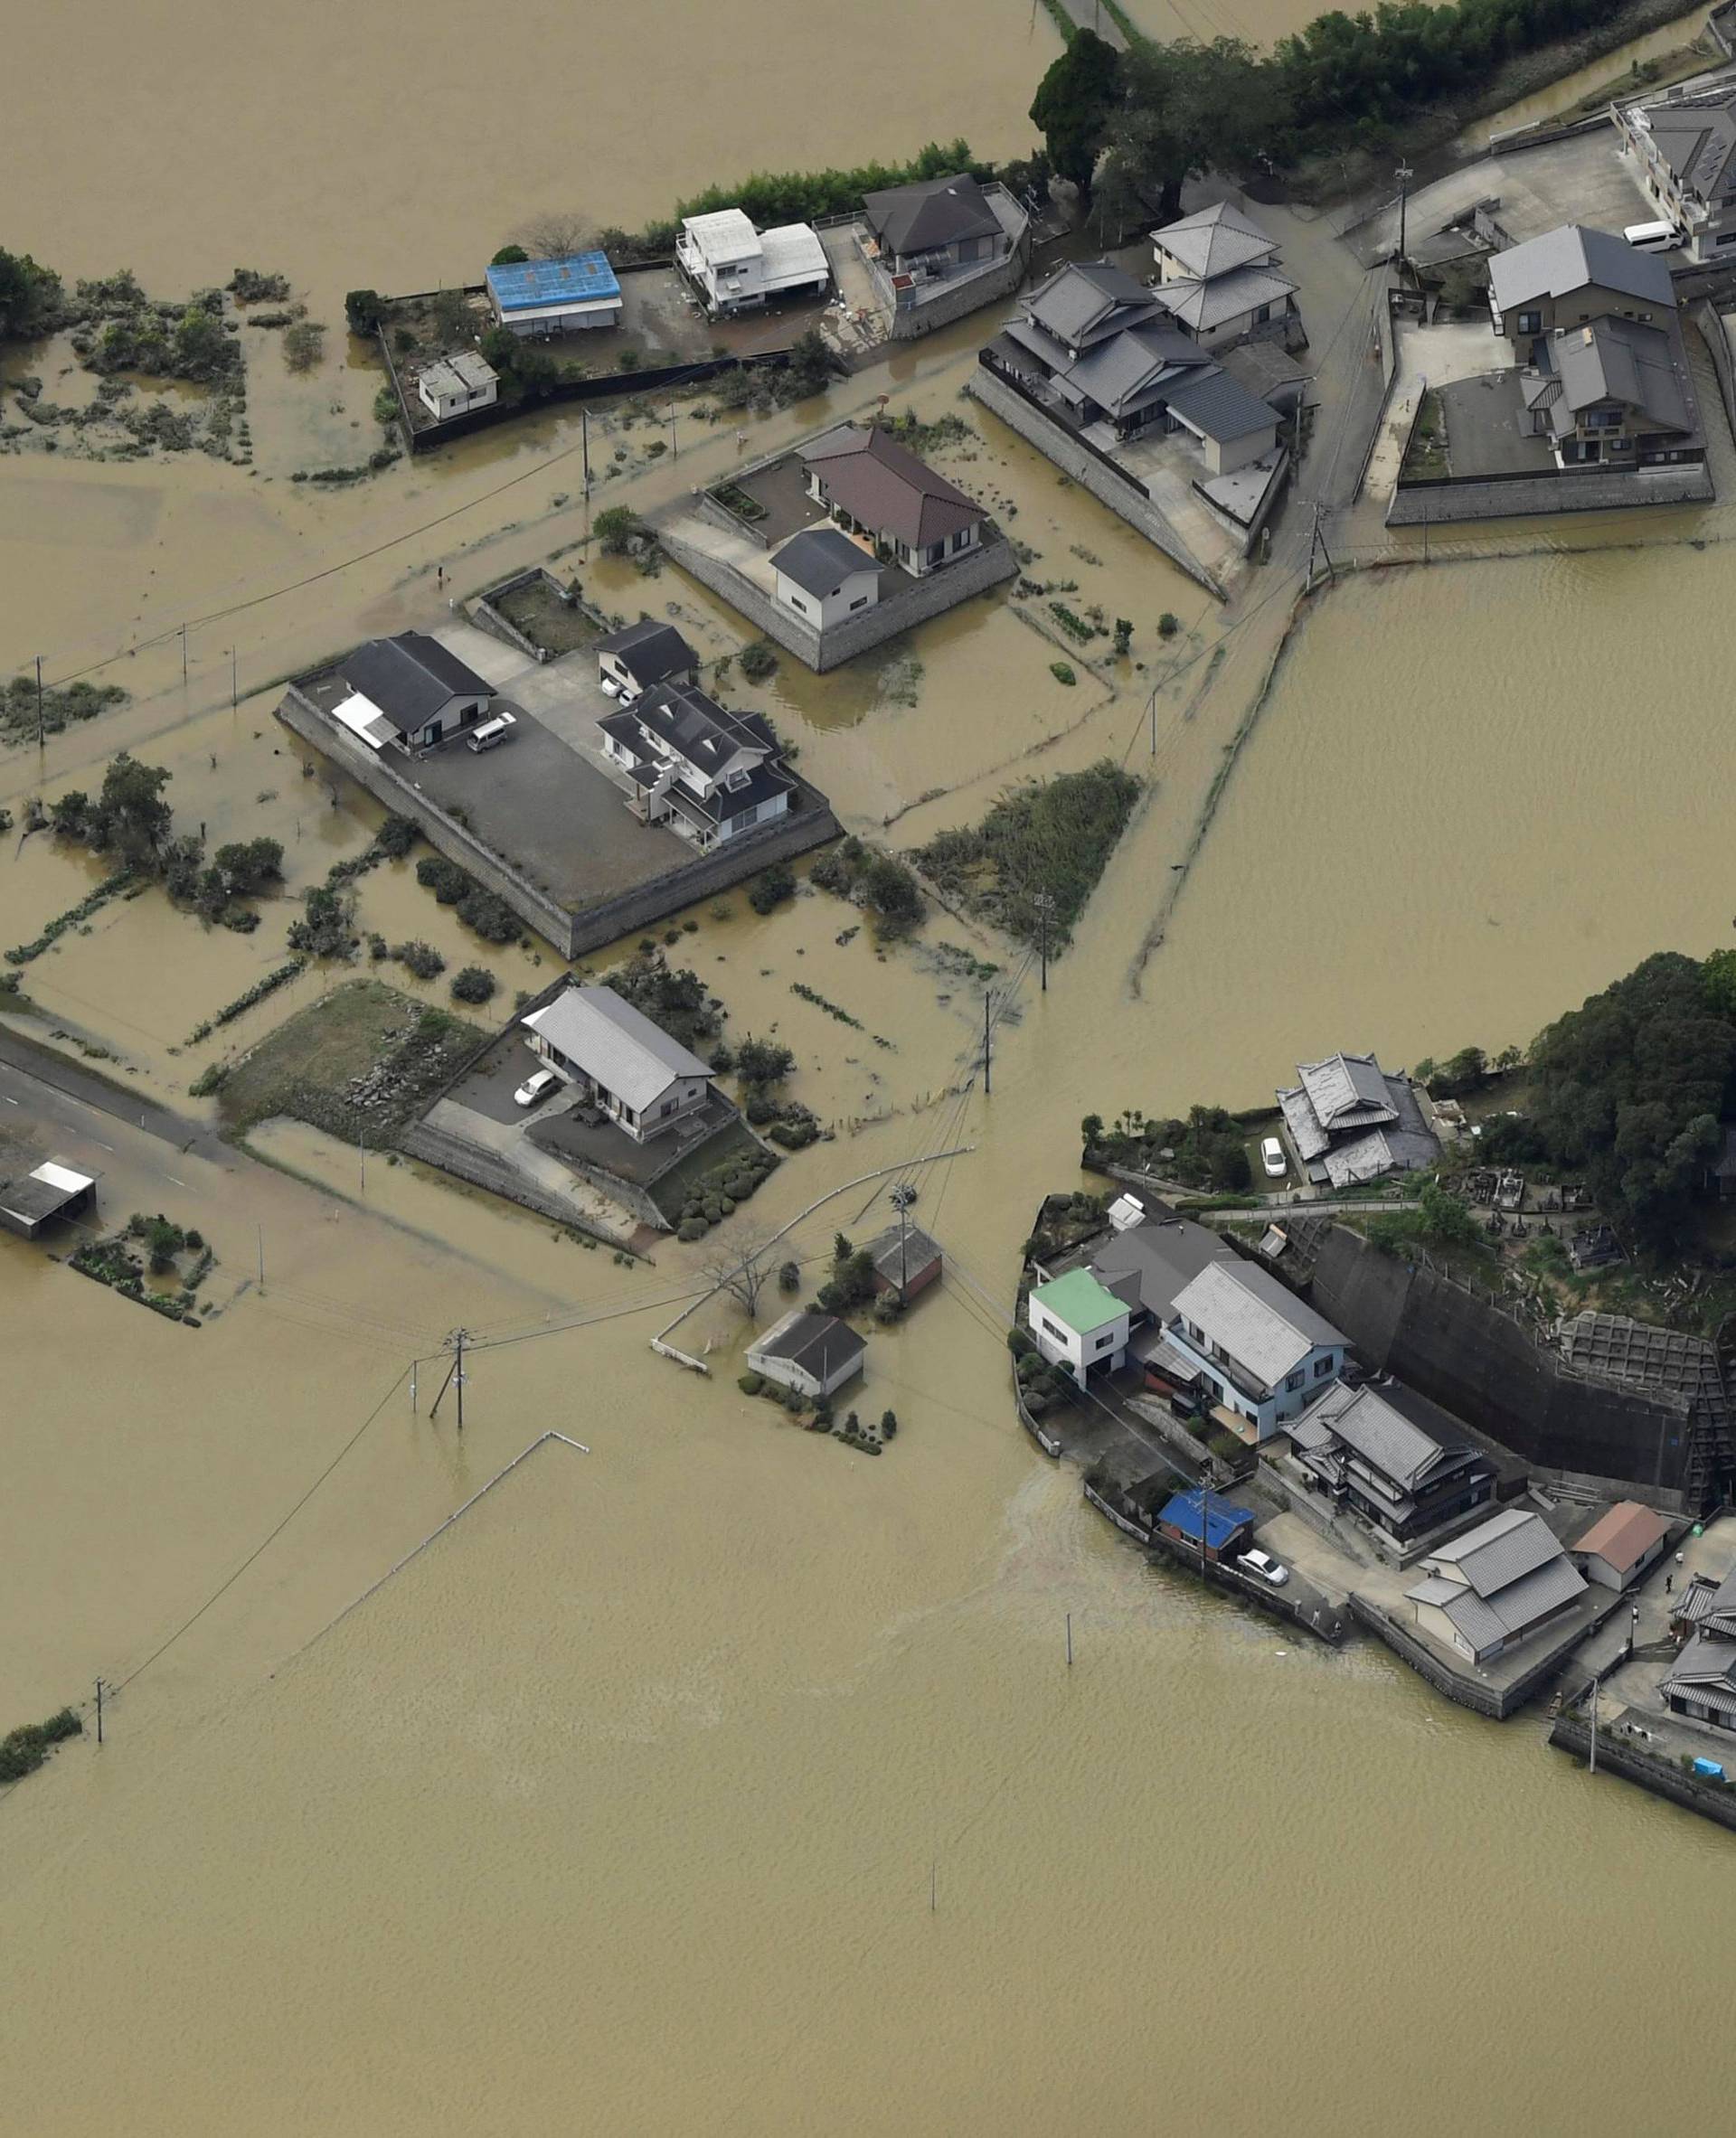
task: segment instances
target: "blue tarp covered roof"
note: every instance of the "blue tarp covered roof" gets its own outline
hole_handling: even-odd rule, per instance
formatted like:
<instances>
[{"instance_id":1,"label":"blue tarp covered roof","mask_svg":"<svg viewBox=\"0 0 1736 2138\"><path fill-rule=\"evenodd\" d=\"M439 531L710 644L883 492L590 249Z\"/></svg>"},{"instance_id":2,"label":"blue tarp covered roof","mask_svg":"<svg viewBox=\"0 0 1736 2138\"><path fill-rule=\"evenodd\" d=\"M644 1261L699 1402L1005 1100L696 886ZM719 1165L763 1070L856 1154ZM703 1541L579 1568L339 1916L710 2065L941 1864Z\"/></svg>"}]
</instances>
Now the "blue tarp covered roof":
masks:
<instances>
[{"instance_id":1,"label":"blue tarp covered roof","mask_svg":"<svg viewBox=\"0 0 1736 2138\"><path fill-rule=\"evenodd\" d=\"M619 283L603 251L592 250L558 258L492 266L486 271L488 289L502 311L541 308L568 303L594 303L619 297Z\"/></svg>"},{"instance_id":2,"label":"blue tarp covered roof","mask_svg":"<svg viewBox=\"0 0 1736 2138\"><path fill-rule=\"evenodd\" d=\"M1254 1519L1251 1511L1229 1502L1217 1494L1210 1494L1206 1516L1206 1541L1208 1549L1221 1550L1241 1528L1250 1527ZM1202 1493L1198 1488L1173 1494L1159 1514L1159 1523L1179 1530L1184 1536L1197 1542L1200 1535L1202 1516Z\"/></svg>"}]
</instances>

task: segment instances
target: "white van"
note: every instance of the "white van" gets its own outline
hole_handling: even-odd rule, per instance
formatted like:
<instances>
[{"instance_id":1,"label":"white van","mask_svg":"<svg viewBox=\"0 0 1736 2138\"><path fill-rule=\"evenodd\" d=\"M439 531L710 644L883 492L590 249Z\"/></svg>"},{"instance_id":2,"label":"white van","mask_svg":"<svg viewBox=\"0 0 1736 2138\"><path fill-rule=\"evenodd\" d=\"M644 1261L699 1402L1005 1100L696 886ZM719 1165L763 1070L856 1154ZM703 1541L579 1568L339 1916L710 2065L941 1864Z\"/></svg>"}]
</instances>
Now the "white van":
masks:
<instances>
[{"instance_id":1,"label":"white van","mask_svg":"<svg viewBox=\"0 0 1736 2138\"><path fill-rule=\"evenodd\" d=\"M507 739L516 721L512 713L503 711L475 730L467 738L467 746L472 751L480 752L489 749Z\"/></svg>"},{"instance_id":2,"label":"white van","mask_svg":"<svg viewBox=\"0 0 1736 2138\"><path fill-rule=\"evenodd\" d=\"M1624 240L1637 250L1650 252L1662 252L1675 250L1686 242L1684 238L1668 220L1657 220L1628 226L1623 232Z\"/></svg>"}]
</instances>

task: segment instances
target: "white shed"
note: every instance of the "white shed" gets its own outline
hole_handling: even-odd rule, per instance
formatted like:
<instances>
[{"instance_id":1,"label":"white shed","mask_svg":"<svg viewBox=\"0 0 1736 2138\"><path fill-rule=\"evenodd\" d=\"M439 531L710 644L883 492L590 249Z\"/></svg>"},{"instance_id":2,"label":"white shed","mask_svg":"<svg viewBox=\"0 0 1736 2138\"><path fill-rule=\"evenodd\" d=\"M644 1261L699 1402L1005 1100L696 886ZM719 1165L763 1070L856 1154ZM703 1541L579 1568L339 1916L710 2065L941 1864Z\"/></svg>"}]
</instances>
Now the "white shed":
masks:
<instances>
[{"instance_id":1,"label":"white shed","mask_svg":"<svg viewBox=\"0 0 1736 2138\"><path fill-rule=\"evenodd\" d=\"M827 629L853 613L867 609L878 602L881 567L865 549L830 525L806 529L795 535L770 557L777 602L792 610L817 630Z\"/></svg>"}]
</instances>

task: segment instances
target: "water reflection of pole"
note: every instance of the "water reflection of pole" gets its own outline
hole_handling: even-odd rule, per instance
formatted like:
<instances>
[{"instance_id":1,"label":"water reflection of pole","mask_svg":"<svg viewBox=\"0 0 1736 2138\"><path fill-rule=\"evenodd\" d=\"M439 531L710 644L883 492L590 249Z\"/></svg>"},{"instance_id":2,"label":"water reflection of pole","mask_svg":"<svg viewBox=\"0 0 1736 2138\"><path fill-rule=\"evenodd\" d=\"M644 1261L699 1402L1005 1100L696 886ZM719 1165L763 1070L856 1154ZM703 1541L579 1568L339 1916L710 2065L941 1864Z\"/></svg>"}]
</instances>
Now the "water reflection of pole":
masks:
<instances>
[{"instance_id":1,"label":"water reflection of pole","mask_svg":"<svg viewBox=\"0 0 1736 2138\"><path fill-rule=\"evenodd\" d=\"M1050 942L1050 924L1054 908L1053 897L1045 890L1035 894L1032 903L1040 921L1041 938L1041 992L1046 993Z\"/></svg>"},{"instance_id":2,"label":"water reflection of pole","mask_svg":"<svg viewBox=\"0 0 1736 2138\"><path fill-rule=\"evenodd\" d=\"M38 737L39 748L42 747L45 741L44 704L42 680L42 659L39 654L35 658L37 707L38 711Z\"/></svg>"}]
</instances>

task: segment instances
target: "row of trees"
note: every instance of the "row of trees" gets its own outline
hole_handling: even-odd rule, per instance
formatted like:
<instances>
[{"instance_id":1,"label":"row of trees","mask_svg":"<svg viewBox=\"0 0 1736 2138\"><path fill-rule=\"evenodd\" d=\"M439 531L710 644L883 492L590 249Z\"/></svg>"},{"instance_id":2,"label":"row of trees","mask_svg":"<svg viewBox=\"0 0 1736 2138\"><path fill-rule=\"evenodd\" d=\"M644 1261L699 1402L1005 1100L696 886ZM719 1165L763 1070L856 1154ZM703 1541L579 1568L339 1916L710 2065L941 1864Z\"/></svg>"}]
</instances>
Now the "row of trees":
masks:
<instances>
[{"instance_id":1,"label":"row of trees","mask_svg":"<svg viewBox=\"0 0 1736 2138\"><path fill-rule=\"evenodd\" d=\"M1097 200L1100 217L1130 223L1178 214L1182 184L1210 170L1254 173L1293 164L1311 153L1380 148L1416 111L1482 87L1506 60L1610 21L1623 0L1401 0L1368 12L1324 14L1265 53L1231 37L1161 44L1141 38L1121 54L1088 29L1078 32L1044 75L1031 109L1055 172Z\"/></svg>"}]
</instances>

